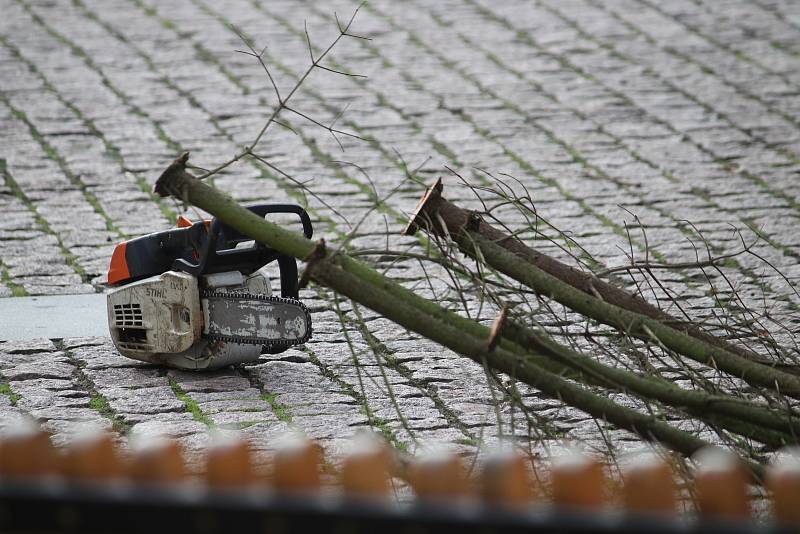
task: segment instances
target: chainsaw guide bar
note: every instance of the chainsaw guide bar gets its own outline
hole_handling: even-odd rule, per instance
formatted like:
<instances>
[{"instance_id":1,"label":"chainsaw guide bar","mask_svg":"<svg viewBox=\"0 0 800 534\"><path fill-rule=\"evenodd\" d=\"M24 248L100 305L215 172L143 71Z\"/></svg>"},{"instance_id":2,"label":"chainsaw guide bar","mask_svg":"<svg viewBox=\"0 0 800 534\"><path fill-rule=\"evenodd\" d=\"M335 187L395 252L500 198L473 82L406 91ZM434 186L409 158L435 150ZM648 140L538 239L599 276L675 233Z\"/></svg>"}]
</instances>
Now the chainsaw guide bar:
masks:
<instances>
[{"instance_id":1,"label":"chainsaw guide bar","mask_svg":"<svg viewBox=\"0 0 800 534\"><path fill-rule=\"evenodd\" d=\"M306 306L297 299L246 293L204 290L200 295L206 320L202 335L208 339L232 343L264 346L270 349L288 347L305 343L312 335L310 314Z\"/></svg>"}]
</instances>

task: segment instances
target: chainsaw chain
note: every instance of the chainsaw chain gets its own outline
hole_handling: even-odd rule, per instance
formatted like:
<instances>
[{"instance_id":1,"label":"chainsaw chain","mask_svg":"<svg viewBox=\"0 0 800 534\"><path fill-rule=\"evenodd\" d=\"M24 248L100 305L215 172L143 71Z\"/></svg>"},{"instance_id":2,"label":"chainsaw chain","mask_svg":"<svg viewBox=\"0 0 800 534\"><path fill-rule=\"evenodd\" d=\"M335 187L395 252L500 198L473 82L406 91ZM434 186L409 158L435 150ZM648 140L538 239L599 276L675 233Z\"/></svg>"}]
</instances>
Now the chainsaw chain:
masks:
<instances>
[{"instance_id":1,"label":"chainsaw chain","mask_svg":"<svg viewBox=\"0 0 800 534\"><path fill-rule=\"evenodd\" d=\"M268 349L285 349L295 345L303 344L310 339L312 332L312 326L310 313L307 307L301 301L291 298L254 294L243 292L230 292L211 290L200 290L200 297L206 299L223 298L227 300L253 300L271 302L281 304L290 304L301 308L305 315L306 323L306 333L304 337L296 340L279 340L267 338L234 336L230 335L211 333L203 334L206 339L238 344L261 345Z\"/></svg>"}]
</instances>

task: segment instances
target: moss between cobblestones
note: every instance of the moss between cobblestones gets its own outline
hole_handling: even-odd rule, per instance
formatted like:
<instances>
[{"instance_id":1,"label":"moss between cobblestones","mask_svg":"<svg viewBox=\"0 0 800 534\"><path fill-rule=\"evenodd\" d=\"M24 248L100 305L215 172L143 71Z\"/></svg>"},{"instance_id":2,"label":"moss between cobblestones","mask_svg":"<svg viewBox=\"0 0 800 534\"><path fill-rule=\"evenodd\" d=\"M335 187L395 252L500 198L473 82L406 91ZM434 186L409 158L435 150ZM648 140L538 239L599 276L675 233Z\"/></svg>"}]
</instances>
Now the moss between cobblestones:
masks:
<instances>
[{"instance_id":1,"label":"moss between cobblestones","mask_svg":"<svg viewBox=\"0 0 800 534\"><path fill-rule=\"evenodd\" d=\"M7 396L12 406L15 406L18 401L21 397L18 393L15 393L8 382L0 382L0 394Z\"/></svg>"},{"instance_id":2,"label":"moss between cobblestones","mask_svg":"<svg viewBox=\"0 0 800 534\"><path fill-rule=\"evenodd\" d=\"M399 451L406 453L410 452L408 444L398 439L394 431L387 420L376 416L372 413L371 417L372 425L385 437L392 443L393 447Z\"/></svg>"},{"instance_id":3,"label":"moss between cobblestones","mask_svg":"<svg viewBox=\"0 0 800 534\"><path fill-rule=\"evenodd\" d=\"M11 291L13 297L21 297L29 295L23 286L15 283L9 274L4 264L0 260L0 279Z\"/></svg>"},{"instance_id":4,"label":"moss between cobblestones","mask_svg":"<svg viewBox=\"0 0 800 534\"><path fill-rule=\"evenodd\" d=\"M287 404L278 401L278 394L265 390L262 383L245 367L241 369L248 379L252 386L261 392L259 398L265 402L270 406L272 412L278 420L287 423L291 423L292 419L291 406ZM251 411L249 410L236 410L239 411ZM266 411L259 409L259 411ZM254 411L257 409L251 409Z\"/></svg>"},{"instance_id":5,"label":"moss between cobblestones","mask_svg":"<svg viewBox=\"0 0 800 534\"><path fill-rule=\"evenodd\" d=\"M244 86L244 85L240 77L235 74L221 62L206 48L199 44L195 43L194 47L197 58L201 61L213 65L230 81L235 85L241 88L244 95L248 95L252 93L251 88ZM174 29L174 26L171 26L171 21L166 20L157 15L154 16L163 23L165 27Z\"/></svg>"},{"instance_id":6,"label":"moss between cobblestones","mask_svg":"<svg viewBox=\"0 0 800 534\"><path fill-rule=\"evenodd\" d=\"M138 0L134 0L134 3L141 8L142 8L146 15L151 16L156 18L160 18L156 9L150 6L146 6L139 1ZM173 29L177 31L177 28L173 22L165 19L161 20L161 22L166 28Z\"/></svg>"},{"instance_id":7,"label":"moss between cobblestones","mask_svg":"<svg viewBox=\"0 0 800 534\"><path fill-rule=\"evenodd\" d=\"M61 34L52 29L24 2L19 2L22 6L36 22L40 24L52 37L66 45L74 54L82 59L88 66L99 74L104 85L129 107L132 113L138 116L150 119L145 112L130 102L130 99L111 83L84 50ZM65 100L40 71L30 62L24 59L16 49L0 37L1 41L20 59L26 63L31 70L37 73L47 88L52 91L63 104L72 111L103 143L109 153L124 167L123 158L118 148L112 145L91 120L86 117L70 102ZM174 223L177 219L177 215L151 191L149 184L142 178L137 175L135 179L137 184L158 206L164 216ZM90 204L106 221L107 230L116 232L122 237L129 237L114 225L113 221L104 211L98 199L83 186L79 187ZM178 152L183 150L181 146L169 138L161 126L154 122L153 124L157 137L163 141L172 149ZM55 150L51 147L42 145L49 157L58 163L72 181L80 180L65 169L65 164ZM35 134L37 141L42 142Z\"/></svg>"},{"instance_id":8,"label":"moss between cobblestones","mask_svg":"<svg viewBox=\"0 0 800 534\"><path fill-rule=\"evenodd\" d=\"M7 169L6 160L0 158L0 172L3 176L4 182L11 191L14 196L21 201L32 214L37 224L44 233L51 235L55 238L60 251L67 264L75 273L79 275L82 281L90 284L91 280L84 269L79 265L77 257L65 246L60 236L39 213L35 205L25 193ZM14 293L14 285L21 290L21 294L16 296L22 296L28 294L21 286L14 284L10 277L7 283ZM8 273L4 271L4 275L8 278Z\"/></svg>"},{"instance_id":9,"label":"moss between cobblestones","mask_svg":"<svg viewBox=\"0 0 800 534\"><path fill-rule=\"evenodd\" d=\"M193 418L209 427L214 428L216 426L207 414L204 413L197 402L186 393L174 379L170 378L169 380L169 384L176 397L185 404L185 411L191 414Z\"/></svg>"},{"instance_id":10,"label":"moss between cobblestones","mask_svg":"<svg viewBox=\"0 0 800 534\"><path fill-rule=\"evenodd\" d=\"M359 403L361 412L366 416L371 426L383 435L386 440L391 443L394 448L403 452L408 452L408 444L400 440L386 419L376 416L370 407L365 396L356 390L354 386L346 382L321 361L310 348L304 346L304 350L309 356L310 361L316 365L320 370L321 374L339 386L345 394L351 397Z\"/></svg>"},{"instance_id":11,"label":"moss between cobblestones","mask_svg":"<svg viewBox=\"0 0 800 534\"><path fill-rule=\"evenodd\" d=\"M449 409L433 389L413 376L413 371L399 363L394 356L394 352L376 337L368 328L360 312L357 307L355 308L357 320L348 319L359 331L377 358L382 359L388 367L407 379L409 383L427 395L450 426L459 430L468 440L475 441L476 437L467 426L453 411Z\"/></svg>"},{"instance_id":12,"label":"moss between cobblestones","mask_svg":"<svg viewBox=\"0 0 800 534\"><path fill-rule=\"evenodd\" d=\"M130 425L124 421L122 419L113 409L106 398L95 390L90 391L90 401L89 406L98 412L104 417L111 420L113 429L117 432L123 433L128 431L130 429Z\"/></svg>"},{"instance_id":13,"label":"moss between cobblestones","mask_svg":"<svg viewBox=\"0 0 800 534\"><path fill-rule=\"evenodd\" d=\"M229 428L232 428L238 430L242 430L255 425L259 423L261 421L249 421L245 422L241 422L230 425L226 425L228 429Z\"/></svg>"},{"instance_id":14,"label":"moss between cobblestones","mask_svg":"<svg viewBox=\"0 0 800 534\"><path fill-rule=\"evenodd\" d=\"M289 404L279 403L277 399L278 394L276 393L265 392L260 395L260 398L269 404L275 416L281 421L288 423L292 423L292 417Z\"/></svg>"},{"instance_id":15,"label":"moss between cobblestones","mask_svg":"<svg viewBox=\"0 0 800 534\"><path fill-rule=\"evenodd\" d=\"M461 445L469 446L474 447L480 447L481 444L479 440L472 438L468 438L458 438L453 441L453 443Z\"/></svg>"},{"instance_id":16,"label":"moss between cobblestones","mask_svg":"<svg viewBox=\"0 0 800 534\"><path fill-rule=\"evenodd\" d=\"M65 176L82 194L86 202L90 204L96 213L104 219L107 230L115 233L122 237L128 236L116 226L110 216L105 212L96 196L90 191L82 180L70 170L65 159L56 150L45 138L23 111L13 106L7 98L0 94L0 100L4 103L11 113L14 118L25 124L29 131L31 136L40 146L45 153L46 157L57 164Z\"/></svg>"},{"instance_id":17,"label":"moss between cobblestones","mask_svg":"<svg viewBox=\"0 0 800 534\"><path fill-rule=\"evenodd\" d=\"M102 394L98 392L94 383L84 372L85 362L79 360L72 355L68 350L64 350L63 341L59 340L54 343L58 350L63 350L65 354L75 368L72 374L73 382L88 393L90 397L89 407L93 409L111 422L113 431L123 434L130 430L131 425L122 419L110 405L108 401Z\"/></svg>"},{"instance_id":18,"label":"moss between cobblestones","mask_svg":"<svg viewBox=\"0 0 800 534\"><path fill-rule=\"evenodd\" d=\"M89 406L103 416L111 421L113 430L119 433L125 433L130 429L131 425L123 420L111 407L107 399L101 394L95 390L92 383L90 392L90 401ZM76 375L83 378L78 380L79 383L84 381L91 384L89 380L81 370L77 371Z\"/></svg>"},{"instance_id":19,"label":"moss between cobblestones","mask_svg":"<svg viewBox=\"0 0 800 534\"><path fill-rule=\"evenodd\" d=\"M124 158L119 148L112 144L91 119L87 117L71 102L66 100L34 63L25 58L15 46L0 37L0 41L20 60L26 64L30 70L36 73L42 81L45 87L54 94L59 101L67 108L71 110L77 118L79 118L94 136L101 140L108 154L112 156L119 163L121 168L125 169ZM164 216L173 224L177 221L177 215L161 198L154 194L148 182L137 174L133 173L136 185L156 203Z\"/></svg>"}]
</instances>

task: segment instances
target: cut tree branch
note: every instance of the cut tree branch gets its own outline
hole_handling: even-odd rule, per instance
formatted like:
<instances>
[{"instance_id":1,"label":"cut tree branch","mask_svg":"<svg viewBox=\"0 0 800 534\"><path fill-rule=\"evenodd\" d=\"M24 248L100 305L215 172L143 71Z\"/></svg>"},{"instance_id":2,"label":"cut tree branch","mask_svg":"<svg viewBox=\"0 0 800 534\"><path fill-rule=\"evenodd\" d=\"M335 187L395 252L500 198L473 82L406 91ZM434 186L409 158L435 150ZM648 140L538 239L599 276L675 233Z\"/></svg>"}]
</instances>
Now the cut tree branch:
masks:
<instances>
[{"instance_id":1,"label":"cut tree branch","mask_svg":"<svg viewBox=\"0 0 800 534\"><path fill-rule=\"evenodd\" d=\"M369 307L400 325L447 347L477 362L514 377L538 389L545 394L573 406L595 417L637 434L646 440L656 440L687 456L702 448L710 446L709 442L674 427L654 417L621 405L608 398L567 380L528 357L518 345L503 338L491 352L486 349L492 332L488 327L443 308L388 279L370 267L344 254L326 251L308 269L311 279ZM222 222L261 243L298 259L307 258L317 244L298 233L289 231L258 216L241 206L228 196L186 172L185 166L189 156L185 153L175 160L158 179L154 190L161 196L175 196L212 214ZM750 471L759 480L763 480L763 465L747 461Z\"/></svg>"},{"instance_id":2,"label":"cut tree branch","mask_svg":"<svg viewBox=\"0 0 800 534\"><path fill-rule=\"evenodd\" d=\"M709 334L691 323L677 319L637 297L532 249L513 236L503 233L484 221L473 212L460 208L443 197L441 193L443 188L440 178L422 197L406 230L406 234L413 234L418 228L455 241L464 253L485 262L493 268L573 310L645 341L660 343L672 351L716 368L741 379L750 384L800 399L800 377L772 367L770 361Z\"/></svg>"}]
</instances>

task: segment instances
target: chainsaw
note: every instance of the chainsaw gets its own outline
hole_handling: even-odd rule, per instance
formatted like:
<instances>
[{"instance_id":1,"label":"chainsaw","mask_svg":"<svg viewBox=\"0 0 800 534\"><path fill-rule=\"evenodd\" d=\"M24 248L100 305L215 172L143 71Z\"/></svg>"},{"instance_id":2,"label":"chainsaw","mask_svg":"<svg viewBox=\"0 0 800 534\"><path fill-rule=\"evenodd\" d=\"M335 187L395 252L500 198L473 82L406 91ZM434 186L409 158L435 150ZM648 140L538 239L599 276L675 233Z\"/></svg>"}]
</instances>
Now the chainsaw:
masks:
<instances>
[{"instance_id":1,"label":"chainsaw","mask_svg":"<svg viewBox=\"0 0 800 534\"><path fill-rule=\"evenodd\" d=\"M213 369L232 364L254 361L263 353L278 353L308 340L311 335L311 319L307 307L298 300L298 279L295 259L256 242L215 218L196 222L180 216L176 228L146 235L118 244L113 252L108 273L110 289L107 293L108 320L112 341L122 356L182 369ZM288 204L261 204L247 208L260 217L278 213L298 215L306 238L311 238L313 231L308 214L299 206ZM267 266L275 261L279 266L281 296L273 296Z\"/></svg>"}]
</instances>

